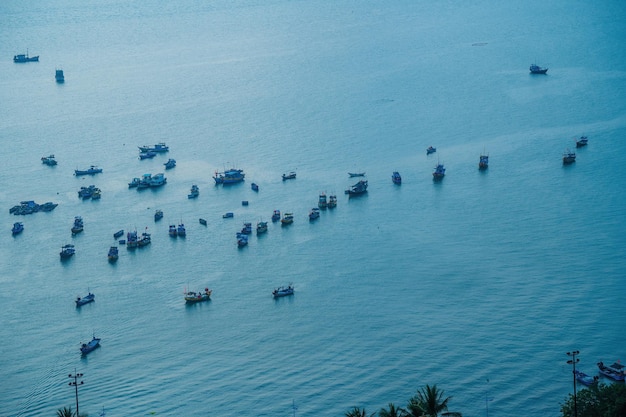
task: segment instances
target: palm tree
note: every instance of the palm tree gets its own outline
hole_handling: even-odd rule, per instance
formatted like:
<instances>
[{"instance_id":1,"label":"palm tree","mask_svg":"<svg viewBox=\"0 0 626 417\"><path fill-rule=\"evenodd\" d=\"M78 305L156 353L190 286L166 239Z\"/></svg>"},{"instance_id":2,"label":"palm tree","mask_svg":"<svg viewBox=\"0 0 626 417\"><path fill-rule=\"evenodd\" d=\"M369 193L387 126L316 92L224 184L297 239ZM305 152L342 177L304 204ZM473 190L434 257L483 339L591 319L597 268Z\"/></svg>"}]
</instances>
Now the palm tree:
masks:
<instances>
[{"instance_id":1,"label":"palm tree","mask_svg":"<svg viewBox=\"0 0 626 417\"><path fill-rule=\"evenodd\" d=\"M360 409L357 407L353 407L353 409L345 413L345 417L367 417L367 414L365 409ZM374 413L372 416L373 417Z\"/></svg>"},{"instance_id":2,"label":"palm tree","mask_svg":"<svg viewBox=\"0 0 626 417\"><path fill-rule=\"evenodd\" d=\"M69 408L67 407L62 408L57 410L57 417L74 417L75 414L71 406Z\"/></svg>"},{"instance_id":3,"label":"palm tree","mask_svg":"<svg viewBox=\"0 0 626 417\"><path fill-rule=\"evenodd\" d=\"M444 398L444 391L438 389L436 384L432 386L427 385L419 390L417 392L409 401L407 408L409 417L436 417L443 415L453 417L461 417L461 413L451 412L441 413L448 410L448 402L453 397L448 397Z\"/></svg>"},{"instance_id":4,"label":"palm tree","mask_svg":"<svg viewBox=\"0 0 626 417\"><path fill-rule=\"evenodd\" d=\"M406 411L401 408L396 408L394 404L390 402L387 409L383 408L378 412L378 416L381 417L402 417L406 415Z\"/></svg>"}]
</instances>

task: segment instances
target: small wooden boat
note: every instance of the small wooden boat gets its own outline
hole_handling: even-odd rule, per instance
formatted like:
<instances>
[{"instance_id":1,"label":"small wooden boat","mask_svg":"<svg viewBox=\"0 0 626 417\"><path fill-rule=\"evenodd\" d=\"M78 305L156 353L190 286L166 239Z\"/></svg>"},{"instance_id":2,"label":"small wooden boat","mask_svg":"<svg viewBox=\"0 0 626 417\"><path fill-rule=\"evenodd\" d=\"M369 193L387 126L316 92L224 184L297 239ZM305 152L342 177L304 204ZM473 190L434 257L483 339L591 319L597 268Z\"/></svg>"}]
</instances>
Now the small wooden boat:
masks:
<instances>
[{"instance_id":1,"label":"small wooden boat","mask_svg":"<svg viewBox=\"0 0 626 417\"><path fill-rule=\"evenodd\" d=\"M70 244L63 245L60 254L61 259L67 259L71 257L75 254L75 249L74 245Z\"/></svg>"},{"instance_id":2,"label":"small wooden boat","mask_svg":"<svg viewBox=\"0 0 626 417\"><path fill-rule=\"evenodd\" d=\"M199 189L197 185L193 184L190 191L190 194L188 194L188 198L190 199L197 198L199 195Z\"/></svg>"},{"instance_id":3,"label":"small wooden boat","mask_svg":"<svg viewBox=\"0 0 626 417\"><path fill-rule=\"evenodd\" d=\"M71 230L72 235L78 234L84 230L84 226L83 221L81 216L75 216L74 223L71 229Z\"/></svg>"},{"instance_id":4,"label":"small wooden boat","mask_svg":"<svg viewBox=\"0 0 626 417\"><path fill-rule=\"evenodd\" d=\"M336 208L337 204L337 196L333 194L332 193L329 197L328 204L328 208Z\"/></svg>"},{"instance_id":5,"label":"small wooden boat","mask_svg":"<svg viewBox=\"0 0 626 417\"><path fill-rule=\"evenodd\" d=\"M319 208L315 207L311 209L309 213L309 220L312 221L318 219L320 216L320 212Z\"/></svg>"},{"instance_id":6,"label":"small wooden boat","mask_svg":"<svg viewBox=\"0 0 626 417\"><path fill-rule=\"evenodd\" d=\"M548 70L548 68L540 67L539 65L535 64L531 64L529 68L531 74L546 74Z\"/></svg>"},{"instance_id":7,"label":"small wooden boat","mask_svg":"<svg viewBox=\"0 0 626 417\"><path fill-rule=\"evenodd\" d=\"M296 177L296 173L293 171L291 171L291 172L287 174L283 174L282 176L282 180L284 181L290 179L295 179Z\"/></svg>"},{"instance_id":8,"label":"small wooden boat","mask_svg":"<svg viewBox=\"0 0 626 417\"><path fill-rule=\"evenodd\" d=\"M13 224L12 231L12 235L16 235L22 233L24 229L23 223L21 222L16 222Z\"/></svg>"},{"instance_id":9,"label":"small wooden boat","mask_svg":"<svg viewBox=\"0 0 626 417\"><path fill-rule=\"evenodd\" d=\"M202 225L206 226L207 224L207 223L206 219L202 218L199 218L199 223Z\"/></svg>"},{"instance_id":10,"label":"small wooden boat","mask_svg":"<svg viewBox=\"0 0 626 417\"><path fill-rule=\"evenodd\" d=\"M245 222L243 227L241 231L242 234L251 234L252 232L252 223L248 222Z\"/></svg>"},{"instance_id":11,"label":"small wooden boat","mask_svg":"<svg viewBox=\"0 0 626 417\"><path fill-rule=\"evenodd\" d=\"M318 202L318 207L323 210L324 210L328 207L328 203L326 194L323 192L322 191L319 195Z\"/></svg>"},{"instance_id":12,"label":"small wooden boat","mask_svg":"<svg viewBox=\"0 0 626 417\"><path fill-rule=\"evenodd\" d=\"M272 222L275 222L280 220L281 218L281 214L280 210L274 210L271 218Z\"/></svg>"},{"instance_id":13,"label":"small wooden boat","mask_svg":"<svg viewBox=\"0 0 626 417\"><path fill-rule=\"evenodd\" d=\"M267 232L268 229L267 222L266 222L261 221L257 222L256 230L257 234L261 234Z\"/></svg>"},{"instance_id":14,"label":"small wooden boat","mask_svg":"<svg viewBox=\"0 0 626 417\"><path fill-rule=\"evenodd\" d=\"M294 293L294 288L292 284L291 284L286 287L282 286L274 289L272 292L273 297L275 298L293 295Z\"/></svg>"},{"instance_id":15,"label":"small wooden boat","mask_svg":"<svg viewBox=\"0 0 626 417\"><path fill-rule=\"evenodd\" d=\"M176 237L177 235L177 230L176 225L172 224L169 225L169 230L168 232L170 237Z\"/></svg>"},{"instance_id":16,"label":"small wooden boat","mask_svg":"<svg viewBox=\"0 0 626 417\"><path fill-rule=\"evenodd\" d=\"M115 262L118 260L119 256L119 251L117 246L111 246L108 252L108 258L109 262Z\"/></svg>"},{"instance_id":17,"label":"small wooden boat","mask_svg":"<svg viewBox=\"0 0 626 417\"><path fill-rule=\"evenodd\" d=\"M57 162L54 155L52 153L51 155L42 157L41 159L43 164L50 166L54 166L57 165Z\"/></svg>"},{"instance_id":18,"label":"small wooden boat","mask_svg":"<svg viewBox=\"0 0 626 417\"><path fill-rule=\"evenodd\" d=\"M76 307L80 307L81 306L92 302L95 301L95 296L93 293L89 292L87 296L83 297L77 296L76 301L75 299Z\"/></svg>"},{"instance_id":19,"label":"small wooden boat","mask_svg":"<svg viewBox=\"0 0 626 417\"><path fill-rule=\"evenodd\" d=\"M163 217L163 211L159 209L156 209L154 215L154 220L155 222L161 220Z\"/></svg>"},{"instance_id":20,"label":"small wooden boat","mask_svg":"<svg viewBox=\"0 0 626 417\"><path fill-rule=\"evenodd\" d=\"M479 158L479 168L480 170L484 170L488 168L489 160L488 162L489 156L485 154L481 154Z\"/></svg>"},{"instance_id":21,"label":"small wooden boat","mask_svg":"<svg viewBox=\"0 0 626 417\"><path fill-rule=\"evenodd\" d=\"M359 195L363 194L367 192L368 182L367 180L361 180L355 184L349 189L345 190L345 194L349 195L350 196Z\"/></svg>"},{"instance_id":22,"label":"small wooden boat","mask_svg":"<svg viewBox=\"0 0 626 417\"><path fill-rule=\"evenodd\" d=\"M94 334L92 340L87 343L82 343L80 348L81 354L85 355L91 352L100 346L100 342L101 340L100 338L96 338Z\"/></svg>"},{"instance_id":23,"label":"small wooden boat","mask_svg":"<svg viewBox=\"0 0 626 417\"><path fill-rule=\"evenodd\" d=\"M254 191L258 192L259 190L259 188L257 184L256 183L252 183L251 185L251 189Z\"/></svg>"},{"instance_id":24,"label":"small wooden boat","mask_svg":"<svg viewBox=\"0 0 626 417\"><path fill-rule=\"evenodd\" d=\"M239 248L243 247L247 245L249 240L248 235L244 233L238 232L237 235L237 243Z\"/></svg>"},{"instance_id":25,"label":"small wooden boat","mask_svg":"<svg viewBox=\"0 0 626 417\"><path fill-rule=\"evenodd\" d=\"M577 381L578 381L584 385L589 386L598 381L598 376L591 376L578 370L575 370L574 373Z\"/></svg>"},{"instance_id":26,"label":"small wooden boat","mask_svg":"<svg viewBox=\"0 0 626 417\"><path fill-rule=\"evenodd\" d=\"M114 239L118 239L120 237L124 235L124 230L122 229L114 233Z\"/></svg>"},{"instance_id":27,"label":"small wooden boat","mask_svg":"<svg viewBox=\"0 0 626 417\"><path fill-rule=\"evenodd\" d=\"M287 225L292 224L294 219L293 214L288 212L289 213L284 213L284 214L281 220L281 224L283 225Z\"/></svg>"},{"instance_id":28,"label":"small wooden boat","mask_svg":"<svg viewBox=\"0 0 626 417\"><path fill-rule=\"evenodd\" d=\"M563 160L563 164L565 165L574 163L576 159L576 154L568 149L566 152L564 152L562 160Z\"/></svg>"},{"instance_id":29,"label":"small wooden boat","mask_svg":"<svg viewBox=\"0 0 626 417\"><path fill-rule=\"evenodd\" d=\"M199 302L206 301L210 300L210 297L212 293L212 290L205 288L203 292L198 291L200 292L189 291L185 292L184 297L186 303L191 304Z\"/></svg>"},{"instance_id":30,"label":"small wooden boat","mask_svg":"<svg viewBox=\"0 0 626 417\"><path fill-rule=\"evenodd\" d=\"M75 170L75 176L92 175L94 175L98 173L102 173L102 169L97 167L93 165L88 168L89 169L83 170Z\"/></svg>"},{"instance_id":31,"label":"small wooden boat","mask_svg":"<svg viewBox=\"0 0 626 417\"><path fill-rule=\"evenodd\" d=\"M181 237L185 237L186 235L186 229L183 223L180 223L177 228L177 235Z\"/></svg>"},{"instance_id":32,"label":"small wooden boat","mask_svg":"<svg viewBox=\"0 0 626 417\"><path fill-rule=\"evenodd\" d=\"M440 180L444 178L445 174L445 169L443 164L438 163L432 175L433 175L433 180Z\"/></svg>"},{"instance_id":33,"label":"small wooden boat","mask_svg":"<svg viewBox=\"0 0 626 417\"><path fill-rule=\"evenodd\" d=\"M226 213L221 217L226 218L232 218L234 217L234 213L232 212L228 212Z\"/></svg>"},{"instance_id":34,"label":"small wooden boat","mask_svg":"<svg viewBox=\"0 0 626 417\"><path fill-rule=\"evenodd\" d=\"M149 151L147 152L143 152L139 154L139 158L140 160L149 159L156 157L157 153L153 151Z\"/></svg>"},{"instance_id":35,"label":"small wooden boat","mask_svg":"<svg viewBox=\"0 0 626 417\"><path fill-rule=\"evenodd\" d=\"M392 182L395 184L401 184L402 180L400 175L399 172L395 171L392 174Z\"/></svg>"},{"instance_id":36,"label":"small wooden boat","mask_svg":"<svg viewBox=\"0 0 626 417\"><path fill-rule=\"evenodd\" d=\"M351 177L362 177L366 175L365 172L356 173L352 173L350 172L347 174Z\"/></svg>"},{"instance_id":37,"label":"small wooden boat","mask_svg":"<svg viewBox=\"0 0 626 417\"><path fill-rule=\"evenodd\" d=\"M26 54L18 54L13 57L14 63L38 62L39 60L39 56L29 56L28 52L28 50Z\"/></svg>"},{"instance_id":38,"label":"small wooden boat","mask_svg":"<svg viewBox=\"0 0 626 417\"><path fill-rule=\"evenodd\" d=\"M434 146L429 146L427 149L427 155L431 154L436 152L436 148L432 147Z\"/></svg>"},{"instance_id":39,"label":"small wooden boat","mask_svg":"<svg viewBox=\"0 0 626 417\"><path fill-rule=\"evenodd\" d=\"M587 136L581 136L580 138L576 140L576 147L578 148L582 147L587 146L588 142L588 140Z\"/></svg>"},{"instance_id":40,"label":"small wooden boat","mask_svg":"<svg viewBox=\"0 0 626 417\"><path fill-rule=\"evenodd\" d=\"M174 168L176 166L176 162L175 160L170 158L164 165L166 170L169 169Z\"/></svg>"},{"instance_id":41,"label":"small wooden boat","mask_svg":"<svg viewBox=\"0 0 626 417\"><path fill-rule=\"evenodd\" d=\"M618 361L611 365L607 366L602 362L598 362L597 365L601 374L616 381L624 381L626 376L626 370L624 365L623 365Z\"/></svg>"}]
</instances>

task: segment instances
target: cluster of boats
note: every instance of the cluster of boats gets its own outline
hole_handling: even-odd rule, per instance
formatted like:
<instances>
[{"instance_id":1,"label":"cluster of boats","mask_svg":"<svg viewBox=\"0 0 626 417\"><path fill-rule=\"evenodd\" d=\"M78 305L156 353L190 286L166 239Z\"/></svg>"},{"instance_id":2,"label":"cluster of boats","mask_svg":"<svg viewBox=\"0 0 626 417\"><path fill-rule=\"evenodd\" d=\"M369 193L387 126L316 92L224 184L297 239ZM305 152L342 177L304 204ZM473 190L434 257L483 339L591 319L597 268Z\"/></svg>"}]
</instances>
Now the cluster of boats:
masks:
<instances>
[{"instance_id":1,"label":"cluster of boats","mask_svg":"<svg viewBox=\"0 0 626 417\"><path fill-rule=\"evenodd\" d=\"M47 212L54 210L58 205L57 203L47 202L43 204L38 204L33 201L23 201L18 205L13 206L9 211L11 214L18 215L23 215L32 214L40 211Z\"/></svg>"},{"instance_id":2,"label":"cluster of boats","mask_svg":"<svg viewBox=\"0 0 626 417\"><path fill-rule=\"evenodd\" d=\"M169 230L168 232L170 237L185 237L186 235L186 229L183 223L182 222L177 226L171 223L169 226Z\"/></svg>"},{"instance_id":3,"label":"cluster of boats","mask_svg":"<svg viewBox=\"0 0 626 417\"><path fill-rule=\"evenodd\" d=\"M574 163L576 160L576 154L575 152L570 150L571 149L566 149L566 150L563 154L562 160L564 165L568 165ZM576 148L579 148L584 147L588 145L588 137L586 136L582 136L579 138L573 140L575 140Z\"/></svg>"},{"instance_id":4,"label":"cluster of boats","mask_svg":"<svg viewBox=\"0 0 626 417\"><path fill-rule=\"evenodd\" d=\"M86 187L82 186L78 192L79 199L80 198L84 200L87 199L97 200L101 198L101 190L97 187L94 185L90 185Z\"/></svg>"},{"instance_id":5,"label":"cluster of boats","mask_svg":"<svg viewBox=\"0 0 626 417\"><path fill-rule=\"evenodd\" d=\"M601 361L597 363L600 374L606 377L615 381L621 382L625 381L626 377L626 367L618 361L610 365L606 365ZM589 375L579 370L574 370L574 375L577 381L581 383L586 386L591 386L599 381L599 376L595 375Z\"/></svg>"},{"instance_id":6,"label":"cluster of boats","mask_svg":"<svg viewBox=\"0 0 626 417\"><path fill-rule=\"evenodd\" d=\"M147 173L140 178L136 177L128 184L128 188L146 189L144 188L154 188L162 186L167 183L167 179L162 172L154 175Z\"/></svg>"},{"instance_id":7,"label":"cluster of boats","mask_svg":"<svg viewBox=\"0 0 626 417\"><path fill-rule=\"evenodd\" d=\"M151 234L147 232L147 227L146 230L139 236L137 231L131 231L127 233L126 245L127 249L133 249L139 247L145 247L151 243Z\"/></svg>"}]
</instances>

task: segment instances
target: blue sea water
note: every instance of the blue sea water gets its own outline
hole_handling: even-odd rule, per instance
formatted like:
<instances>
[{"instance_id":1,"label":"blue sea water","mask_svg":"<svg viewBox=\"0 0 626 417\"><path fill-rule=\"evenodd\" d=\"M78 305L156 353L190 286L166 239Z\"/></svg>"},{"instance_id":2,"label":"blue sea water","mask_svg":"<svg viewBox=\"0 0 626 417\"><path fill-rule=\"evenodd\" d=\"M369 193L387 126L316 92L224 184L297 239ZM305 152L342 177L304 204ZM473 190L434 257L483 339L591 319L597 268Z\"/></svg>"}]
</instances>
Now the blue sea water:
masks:
<instances>
[{"instance_id":1,"label":"blue sea water","mask_svg":"<svg viewBox=\"0 0 626 417\"><path fill-rule=\"evenodd\" d=\"M244 416L340 416L355 405L374 412L392 402L402 407L420 386L436 384L452 397L450 409L474 417L529 415L556 416L573 385L566 351L581 350L579 368L595 375L597 361L612 362L626 355L625 267L626 168L621 157L626 151L626 4L619 1L494 2L352 1L92 1L23 2L12 0L0 2L0 138L3 145L0 184L2 219L0 293L0 416L46 416L75 403L67 374L84 373L79 395L81 412L109 415ZM296 220L289 228L272 223L266 236L252 235L248 247L237 249L235 234L245 222L268 221L274 209L293 212ZM106 256L116 230L152 232L152 245L132 252L121 246L119 262L110 265ZM60 204L53 212L16 217L7 210L25 199ZM126 187L131 178L160 171L167 175L167 186L142 192ZM233 166L245 169L246 183L229 187L214 186L212 173ZM339 195L339 205L311 223L306 216L321 192ZM342 192L355 182L346 172L366 171L370 192L351 200ZM136 146L165 141L171 152L140 162ZM589 147L577 149L577 163L563 167L560 156L581 134L589 137ZM183 290L212 288L211 302L186 307ZM101 201L81 201L75 192L91 183L102 189ZM82 359L78 348L94 334L102 338L102 347ZM272 288L294 282L295 296L272 300ZM168 224L186 223L188 237L173 239L167 235ZM94 164L105 171L93 177L74 177L73 170ZM60 263L58 252L66 242L76 245L75 258ZM11 56L28 50L40 63L13 64ZM72 300L91 289L96 302L76 309ZM85 232L72 237L69 227L77 214L85 220ZM448 168L444 180L434 184L431 173L437 161ZM531 76L527 68L533 61L550 68L546 76ZM478 155L490 154L489 170L477 171ZM54 168L40 164L40 157L53 153L59 162ZM14 221L24 221L25 231L14 238L9 231ZM186 199L192 183L200 187L199 199ZM54 82L54 69L64 69L65 84ZM178 167L164 172L166 158L176 158ZM391 172L402 173L402 186L391 184ZM283 182L280 174L294 170L298 179ZM153 212L162 208L165 218L155 224ZM439 149L427 157L429 144Z\"/></svg>"}]
</instances>

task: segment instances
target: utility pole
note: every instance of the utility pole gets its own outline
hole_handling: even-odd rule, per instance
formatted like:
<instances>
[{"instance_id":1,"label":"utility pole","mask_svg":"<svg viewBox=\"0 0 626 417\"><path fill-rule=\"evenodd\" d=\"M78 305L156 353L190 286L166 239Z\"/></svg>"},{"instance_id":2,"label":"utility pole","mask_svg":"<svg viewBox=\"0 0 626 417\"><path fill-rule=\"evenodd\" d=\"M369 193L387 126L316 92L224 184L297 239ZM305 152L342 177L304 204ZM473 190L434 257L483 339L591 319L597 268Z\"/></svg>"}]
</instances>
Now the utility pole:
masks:
<instances>
[{"instance_id":1,"label":"utility pole","mask_svg":"<svg viewBox=\"0 0 626 417\"><path fill-rule=\"evenodd\" d=\"M580 353L578 350L574 351L565 353L570 357L573 359L568 360L567 363L572 365L573 369L573 378L574 398L574 417L578 417L577 410L577 400L576 377L576 365L579 361L579 359L575 357Z\"/></svg>"},{"instance_id":2,"label":"utility pole","mask_svg":"<svg viewBox=\"0 0 626 417\"><path fill-rule=\"evenodd\" d=\"M81 381L83 380L77 381L84 376L82 373L77 373L75 368L75 370L74 374L69 374L68 377L73 379L73 381L68 384L75 387L76 410L76 416L79 417L79 412L78 391L78 386L83 384L85 382Z\"/></svg>"}]
</instances>

